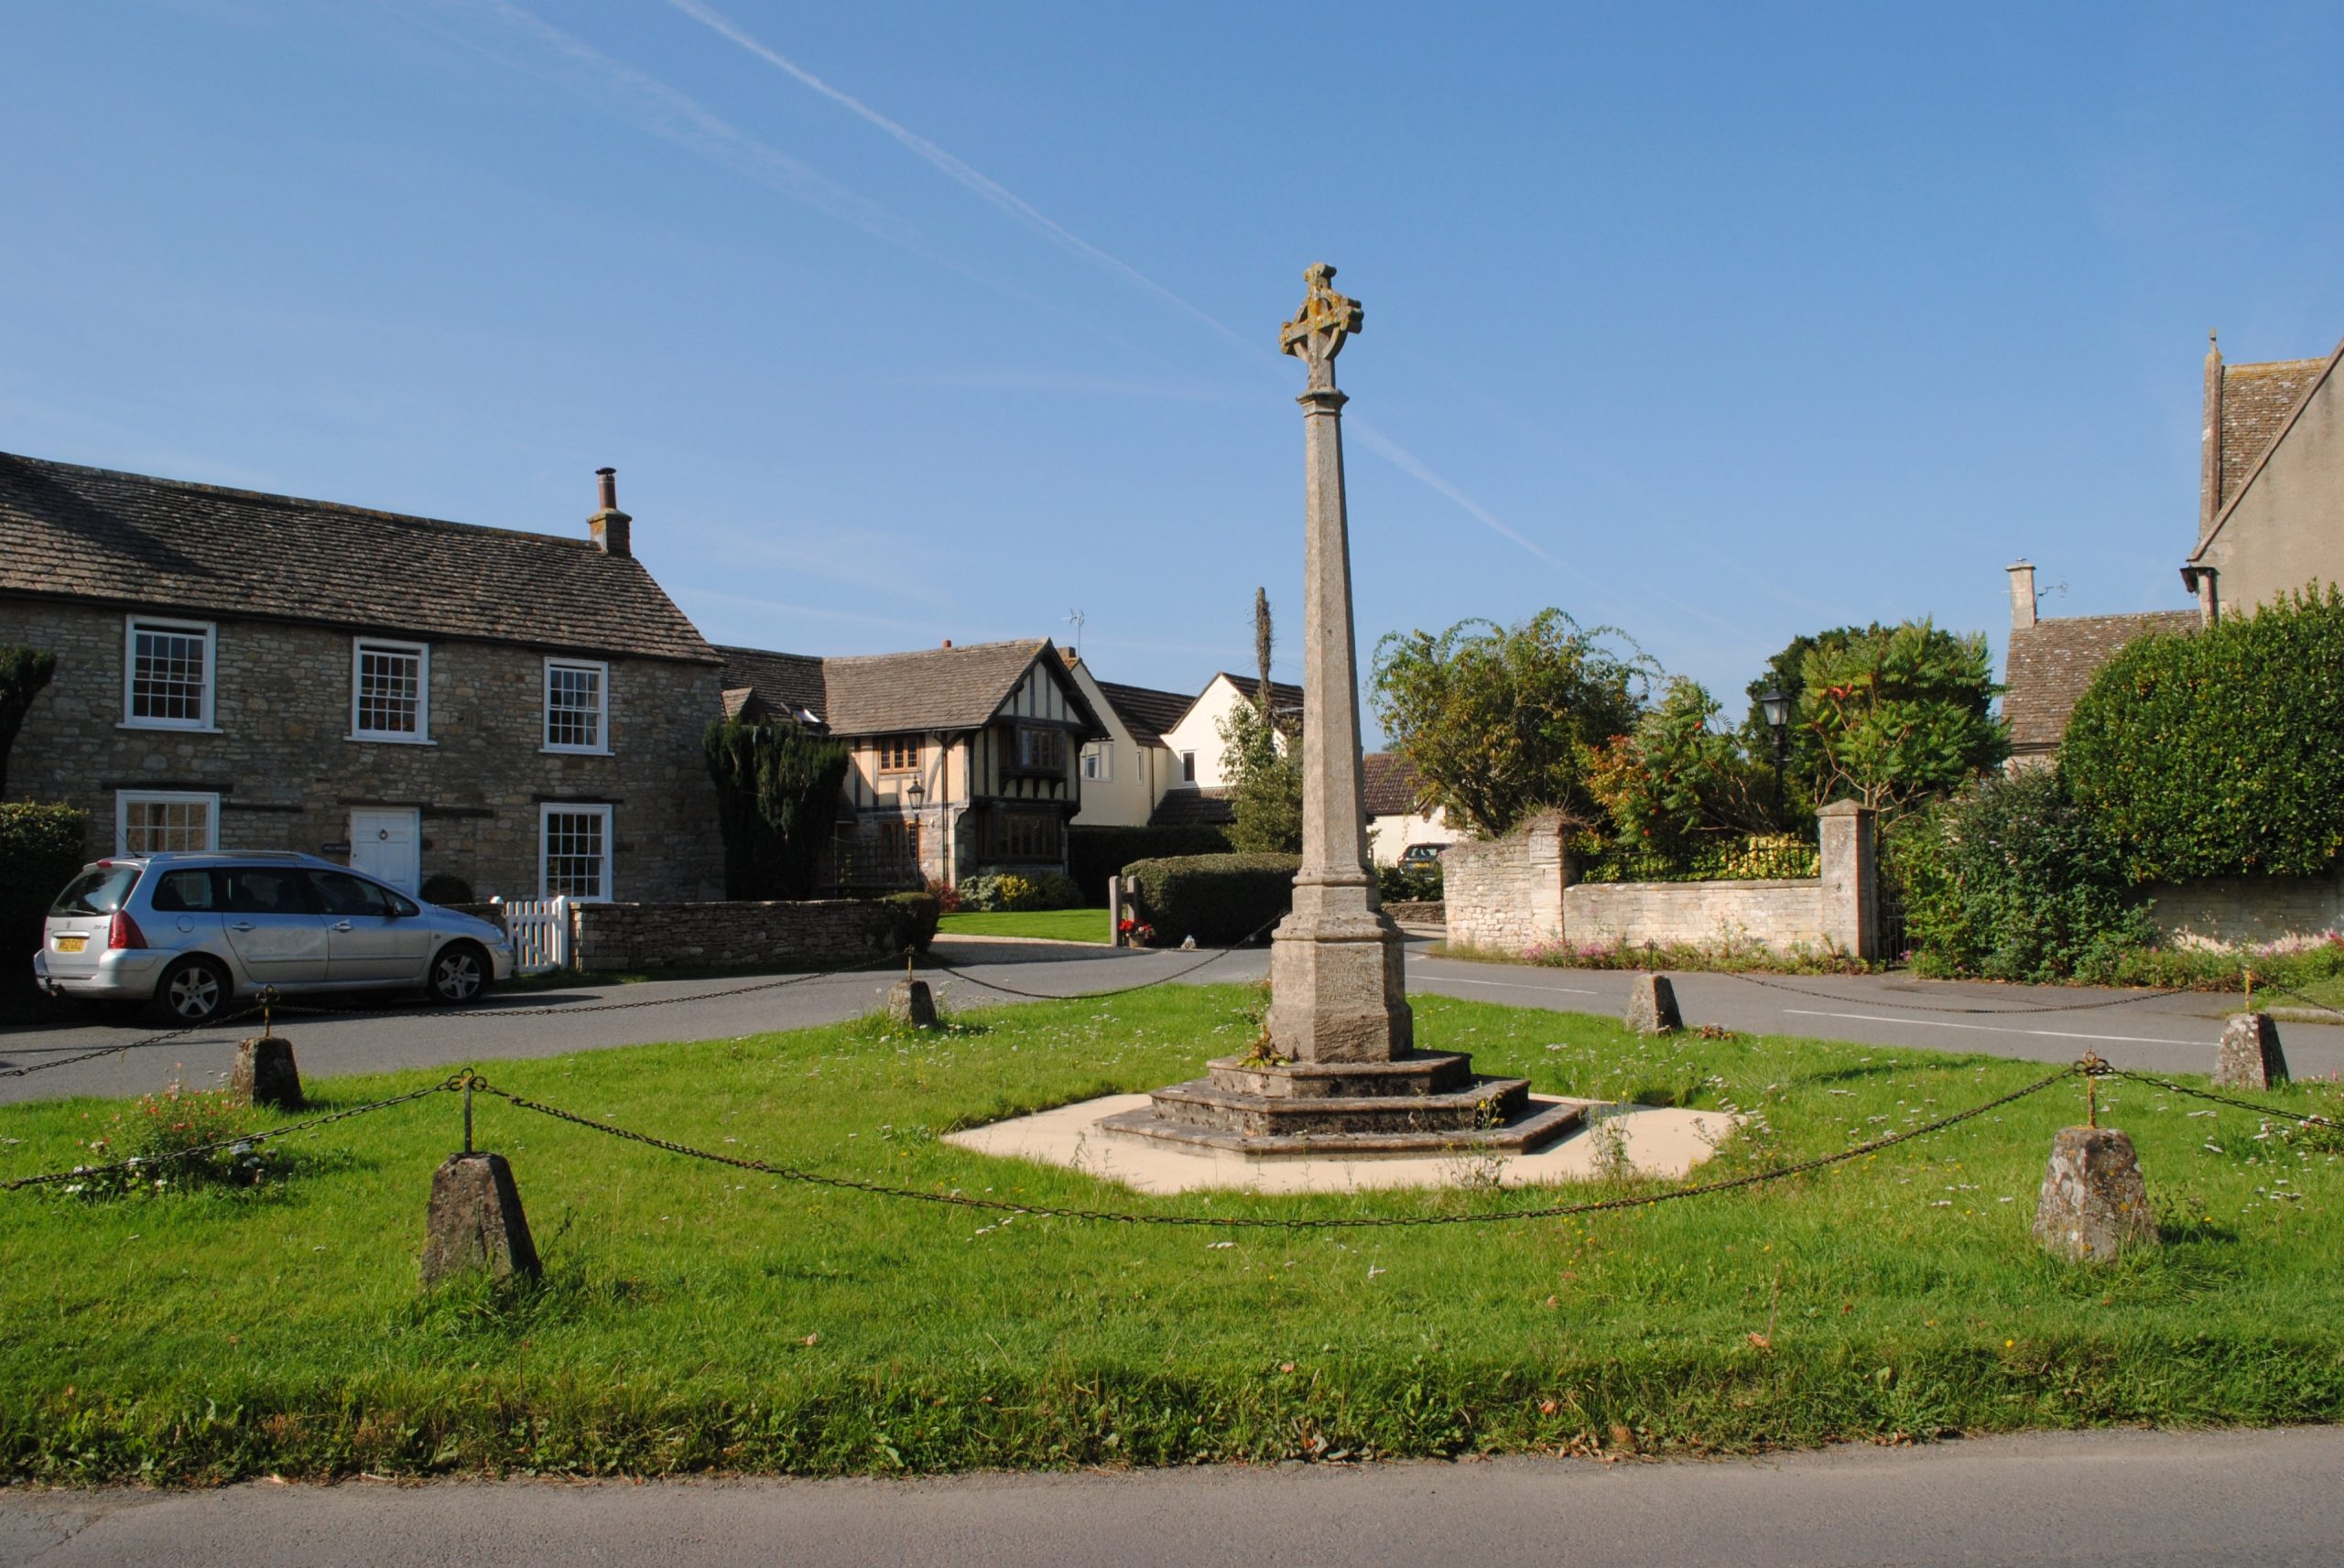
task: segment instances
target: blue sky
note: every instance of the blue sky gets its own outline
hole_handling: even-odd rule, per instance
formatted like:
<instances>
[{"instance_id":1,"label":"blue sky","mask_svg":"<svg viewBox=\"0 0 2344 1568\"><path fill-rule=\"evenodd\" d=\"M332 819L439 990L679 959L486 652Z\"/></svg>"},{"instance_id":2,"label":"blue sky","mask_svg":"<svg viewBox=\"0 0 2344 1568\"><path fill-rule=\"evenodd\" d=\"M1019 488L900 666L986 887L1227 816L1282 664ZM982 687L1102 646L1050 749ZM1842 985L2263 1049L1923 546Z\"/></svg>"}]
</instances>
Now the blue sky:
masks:
<instances>
[{"instance_id":1,"label":"blue sky","mask_svg":"<svg viewBox=\"0 0 2344 1568\"><path fill-rule=\"evenodd\" d=\"M1264 583L1282 617L1281 675L1299 675L1301 370L1274 350L1309 261L1331 260L1368 316L1343 360L1360 636L1563 606L1729 698L1796 632L1921 614L2002 639L2007 561L2035 559L2056 615L2176 607L2196 517L2200 362L2210 326L2233 361L2324 354L2344 331L2344 9L2302 7L776 5L756 1L14 0L0 28L0 449L548 532L583 531L595 466L615 464L640 555L711 639L841 654L1072 630L1102 676L1186 690L1250 660L1251 591Z\"/></svg>"}]
</instances>

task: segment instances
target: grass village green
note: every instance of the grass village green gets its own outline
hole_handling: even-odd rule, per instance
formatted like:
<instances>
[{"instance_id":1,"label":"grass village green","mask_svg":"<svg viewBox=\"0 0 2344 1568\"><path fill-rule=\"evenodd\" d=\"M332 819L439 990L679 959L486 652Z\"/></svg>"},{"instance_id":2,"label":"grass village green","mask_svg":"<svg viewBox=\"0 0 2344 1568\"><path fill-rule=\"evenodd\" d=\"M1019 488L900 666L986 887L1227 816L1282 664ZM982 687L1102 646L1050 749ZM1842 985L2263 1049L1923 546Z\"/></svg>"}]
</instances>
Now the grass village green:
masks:
<instances>
[{"instance_id":1,"label":"grass village green","mask_svg":"<svg viewBox=\"0 0 2344 1568\"><path fill-rule=\"evenodd\" d=\"M2052 1133L2084 1118L2080 1083L2067 1083L1925 1140L1758 1188L1567 1220L1362 1229L1229 1230L1045 1219L829 1190L681 1158L481 1098L478 1143L510 1157L546 1266L544 1280L418 1288L417 1257L431 1171L460 1141L458 1097L443 1094L285 1140L252 1184L0 1194L0 1473L48 1482L207 1484L255 1476L908 1472L1507 1453L1706 1454L2041 1428L2333 1422L2344 1409L2344 1164L2334 1135L2116 1080L2100 1086L2100 1119L2136 1140L2165 1245L2098 1267L2060 1264L2028 1235ZM1661 1189L1629 1175L1557 1194L1478 1186L1316 1196L1142 1196L1071 1171L983 1158L939 1141L946 1130L1181 1078L1252 1040L1256 989L1176 986L1117 998L960 1011L947 985L948 1029L917 1035L876 1017L805 1031L489 1065L491 1081L561 1108L720 1152L945 1194L1156 1215L1435 1217ZM1640 1039L1607 1020L1418 996L1419 1041L1554 1092L1729 1109L1747 1119L1694 1179L1772 1168L1971 1106L2043 1076L2043 1065L1698 1031ZM99 1161L138 1108L89 1098L0 1108L0 1179ZM312 1083L313 1114L429 1085L436 1074L403 1073ZM2344 1111L2336 1086L2301 1083L2258 1098L2295 1110Z\"/></svg>"}]
</instances>

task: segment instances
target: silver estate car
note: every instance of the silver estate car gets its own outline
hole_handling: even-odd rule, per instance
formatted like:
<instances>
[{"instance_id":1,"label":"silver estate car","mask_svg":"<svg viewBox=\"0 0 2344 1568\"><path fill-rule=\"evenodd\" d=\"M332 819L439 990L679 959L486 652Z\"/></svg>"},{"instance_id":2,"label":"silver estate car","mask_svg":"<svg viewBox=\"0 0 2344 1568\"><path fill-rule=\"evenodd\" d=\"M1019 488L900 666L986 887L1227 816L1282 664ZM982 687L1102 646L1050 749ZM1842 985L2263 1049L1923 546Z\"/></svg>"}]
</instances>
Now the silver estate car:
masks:
<instances>
[{"instance_id":1,"label":"silver estate car","mask_svg":"<svg viewBox=\"0 0 2344 1568\"><path fill-rule=\"evenodd\" d=\"M148 1002L167 1021L182 1025L208 1022L238 999L272 986L288 994L330 990L422 989L432 1000L465 1003L513 972L513 949L505 930L485 921L420 902L333 862L305 854L206 852L115 857L88 864L53 903L34 964L37 981L53 994L98 1001Z\"/></svg>"}]
</instances>

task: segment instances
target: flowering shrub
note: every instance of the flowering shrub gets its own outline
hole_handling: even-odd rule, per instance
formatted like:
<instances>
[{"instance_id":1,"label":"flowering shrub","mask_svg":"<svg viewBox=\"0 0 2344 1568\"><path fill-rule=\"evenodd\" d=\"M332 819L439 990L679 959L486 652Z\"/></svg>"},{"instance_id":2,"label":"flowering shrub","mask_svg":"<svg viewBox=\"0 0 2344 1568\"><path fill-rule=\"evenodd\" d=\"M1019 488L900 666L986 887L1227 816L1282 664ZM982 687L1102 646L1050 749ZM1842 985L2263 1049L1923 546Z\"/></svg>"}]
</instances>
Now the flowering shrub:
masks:
<instances>
[{"instance_id":1,"label":"flowering shrub","mask_svg":"<svg viewBox=\"0 0 2344 1568\"><path fill-rule=\"evenodd\" d=\"M249 1139L255 1113L224 1089L189 1092L175 1085L159 1093L142 1097L126 1110L114 1114L107 1133L84 1142L92 1165L125 1164L125 1170L96 1173L65 1190L92 1195L134 1195L218 1186L249 1187L283 1170L279 1157Z\"/></svg>"},{"instance_id":2,"label":"flowering shrub","mask_svg":"<svg viewBox=\"0 0 2344 1568\"><path fill-rule=\"evenodd\" d=\"M1784 952L1747 936L1724 934L1715 943L1630 943L1615 938L1591 942L1534 943L1521 955L1524 961L1551 967L1623 970L1669 970L1730 972L1757 971L1790 974L1861 974L1885 968L1885 963L1870 963L1836 948L1800 946Z\"/></svg>"}]
</instances>

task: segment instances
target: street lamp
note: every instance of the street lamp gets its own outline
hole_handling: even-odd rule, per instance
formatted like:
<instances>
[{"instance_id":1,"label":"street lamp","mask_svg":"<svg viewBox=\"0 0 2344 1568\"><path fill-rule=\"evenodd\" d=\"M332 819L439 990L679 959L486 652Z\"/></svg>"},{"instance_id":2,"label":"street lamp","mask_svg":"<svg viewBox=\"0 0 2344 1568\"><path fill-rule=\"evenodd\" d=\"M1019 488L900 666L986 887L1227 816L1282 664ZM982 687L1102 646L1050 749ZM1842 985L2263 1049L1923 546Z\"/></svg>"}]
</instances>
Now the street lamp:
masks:
<instances>
[{"instance_id":1,"label":"street lamp","mask_svg":"<svg viewBox=\"0 0 2344 1568\"><path fill-rule=\"evenodd\" d=\"M1787 730L1791 699L1777 685L1772 685L1756 698L1772 730L1774 774L1774 813L1778 831L1784 825L1784 776L1785 770Z\"/></svg>"},{"instance_id":2,"label":"street lamp","mask_svg":"<svg viewBox=\"0 0 2344 1568\"><path fill-rule=\"evenodd\" d=\"M924 884L924 869L921 862L918 840L922 826L922 806L926 792L920 778L916 775L905 787L903 793L911 804L913 834L912 855L912 870Z\"/></svg>"}]
</instances>

